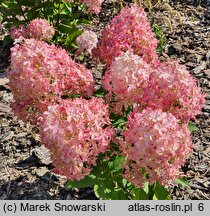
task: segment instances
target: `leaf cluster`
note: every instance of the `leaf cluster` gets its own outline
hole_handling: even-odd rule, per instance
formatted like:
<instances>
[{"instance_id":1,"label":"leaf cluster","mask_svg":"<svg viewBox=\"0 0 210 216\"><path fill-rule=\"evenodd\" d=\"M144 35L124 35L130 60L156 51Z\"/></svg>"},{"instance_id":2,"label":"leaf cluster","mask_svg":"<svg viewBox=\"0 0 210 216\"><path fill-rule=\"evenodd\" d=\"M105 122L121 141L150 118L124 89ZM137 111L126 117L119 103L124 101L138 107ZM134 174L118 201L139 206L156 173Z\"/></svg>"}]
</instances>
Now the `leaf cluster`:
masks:
<instances>
[{"instance_id":1,"label":"leaf cluster","mask_svg":"<svg viewBox=\"0 0 210 216\"><path fill-rule=\"evenodd\" d=\"M160 55L165 48L167 44L167 42L166 37L163 31L162 27L157 24L154 24L152 28L153 32L155 33L156 37L158 40L159 41L158 44L157 50L156 50L159 55Z\"/></svg>"},{"instance_id":2,"label":"leaf cluster","mask_svg":"<svg viewBox=\"0 0 210 216\"><path fill-rule=\"evenodd\" d=\"M66 186L69 188L78 188L93 187L94 192L96 196L100 199L109 200L169 200L170 198L164 186L160 186L157 181L151 186L147 181L143 188L138 188L132 185L132 184L122 177L123 172L122 171L122 164L125 159L123 156L116 155L108 160L99 160L97 166L92 168L93 169L90 175L85 177L83 180L77 181L68 181ZM182 183L182 179L177 182Z\"/></svg>"},{"instance_id":3,"label":"leaf cluster","mask_svg":"<svg viewBox=\"0 0 210 216\"><path fill-rule=\"evenodd\" d=\"M75 41L76 37L82 33L82 30L77 27L80 25L87 24L91 24L91 15L87 13L87 8L85 5L76 3L77 2L70 3L60 0L12 0L10 1L0 0L0 19L7 31L9 31L12 26L26 25L32 20L37 18L41 18L45 19L55 28L56 32L52 42L61 45L70 51L72 48L76 47Z\"/></svg>"}]
</instances>

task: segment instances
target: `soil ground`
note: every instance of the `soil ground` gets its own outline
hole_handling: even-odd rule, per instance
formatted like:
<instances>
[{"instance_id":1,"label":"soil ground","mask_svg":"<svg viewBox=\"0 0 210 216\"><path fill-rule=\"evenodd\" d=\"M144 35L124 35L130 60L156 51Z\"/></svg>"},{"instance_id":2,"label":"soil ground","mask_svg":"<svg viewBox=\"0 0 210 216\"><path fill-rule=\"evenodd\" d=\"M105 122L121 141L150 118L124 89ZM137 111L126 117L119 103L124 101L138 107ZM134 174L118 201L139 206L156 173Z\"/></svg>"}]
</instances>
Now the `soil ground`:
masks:
<instances>
[{"instance_id":1,"label":"soil ground","mask_svg":"<svg viewBox=\"0 0 210 216\"><path fill-rule=\"evenodd\" d=\"M188 0L178 1L174 0L169 2L173 10L178 11L181 16L173 17L171 15L169 9L157 7L151 10L150 18L161 25L167 38L167 45L161 56L162 60L171 59L176 59L181 63L186 65L193 76L198 79L198 84L207 95L205 105L201 114L199 114L194 122L197 126L200 129L192 134L192 138L194 145L194 150L182 168L189 182L189 187L184 187L178 184L168 189L172 199L210 199L210 1ZM64 200L73 199L97 199L93 193L92 188L78 189L71 190L65 187L67 179L52 172L52 163L49 153L42 145L37 134L37 129L30 124L26 124L18 120L12 113L10 105L13 99L12 95L7 85L8 81L5 72L9 63L9 46L4 46L0 41L0 200L21 199L25 200L36 199L60 199ZM116 7L116 2L107 0L103 4L101 14L94 16L93 29L97 30L99 35L103 28L117 12L114 8ZM173 24L171 30L164 20L163 16L169 18Z\"/></svg>"}]
</instances>

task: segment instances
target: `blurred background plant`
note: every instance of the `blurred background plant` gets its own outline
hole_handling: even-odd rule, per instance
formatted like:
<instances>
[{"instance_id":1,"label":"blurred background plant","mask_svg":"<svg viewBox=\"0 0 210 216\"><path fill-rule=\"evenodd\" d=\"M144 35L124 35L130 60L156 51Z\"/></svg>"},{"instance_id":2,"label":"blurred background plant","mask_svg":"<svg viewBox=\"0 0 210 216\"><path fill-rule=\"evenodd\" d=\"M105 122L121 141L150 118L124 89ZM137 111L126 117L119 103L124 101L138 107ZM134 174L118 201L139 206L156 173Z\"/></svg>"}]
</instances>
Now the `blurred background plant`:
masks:
<instances>
[{"instance_id":1,"label":"blurred background plant","mask_svg":"<svg viewBox=\"0 0 210 216\"><path fill-rule=\"evenodd\" d=\"M54 36L51 41L53 43L61 46L66 49L71 53L75 53L77 49L76 38L83 33L83 25L90 25L92 18L92 11L88 10L91 8L84 3L85 1L76 0L72 1L62 0L9 0L11 1L0 0L0 24L1 22L0 31L4 35L0 38L4 38L4 44L12 42L9 32L12 27L17 27L21 25L27 26L32 20L39 18L45 19L55 28L55 32ZM157 39L159 40L157 51L159 55L164 49L166 45L166 39L164 35L164 28L169 29L169 31L173 31L173 20L177 17L179 22L182 23L181 15L175 10L174 10L166 0L143 0L125 1L119 0L115 6L117 11L120 11L120 8L130 3L136 3L144 6L148 13L151 18L151 25ZM162 17L158 17L150 16L151 12L156 10L163 10Z\"/></svg>"},{"instance_id":2,"label":"blurred background plant","mask_svg":"<svg viewBox=\"0 0 210 216\"><path fill-rule=\"evenodd\" d=\"M91 19L92 15L87 12L87 5L76 2L77 1L70 2L59 0L12 0L8 1L2 0L0 2L0 19L1 23L4 27L4 34L6 35L4 38L4 43L12 42L8 34L10 29L15 26L26 25L31 21L38 18L46 19L55 29L55 34L51 42L61 45L69 50L76 47L75 41L76 37L84 31L78 28L78 25L91 24Z\"/></svg>"},{"instance_id":3,"label":"blurred background plant","mask_svg":"<svg viewBox=\"0 0 210 216\"><path fill-rule=\"evenodd\" d=\"M165 48L167 44L167 40L162 27L160 25L156 24L155 23L152 27L153 32L155 33L156 37L157 38L159 42L158 41L158 46L156 50L159 55L160 55Z\"/></svg>"}]
</instances>

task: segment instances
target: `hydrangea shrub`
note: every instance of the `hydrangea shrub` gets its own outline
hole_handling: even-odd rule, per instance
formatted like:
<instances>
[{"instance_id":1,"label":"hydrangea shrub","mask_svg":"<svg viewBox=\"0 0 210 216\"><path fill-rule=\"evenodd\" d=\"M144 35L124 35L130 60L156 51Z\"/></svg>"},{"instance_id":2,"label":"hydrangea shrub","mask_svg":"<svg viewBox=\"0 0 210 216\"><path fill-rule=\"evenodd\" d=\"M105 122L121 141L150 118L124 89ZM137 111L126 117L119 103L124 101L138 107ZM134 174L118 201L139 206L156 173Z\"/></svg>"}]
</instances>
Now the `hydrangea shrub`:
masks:
<instances>
[{"instance_id":1,"label":"hydrangea shrub","mask_svg":"<svg viewBox=\"0 0 210 216\"><path fill-rule=\"evenodd\" d=\"M55 33L54 27L50 25L46 20L42 19L34 19L29 23L27 27L28 33L29 38L34 38L38 40L48 41L52 38Z\"/></svg>"},{"instance_id":2,"label":"hydrangea shrub","mask_svg":"<svg viewBox=\"0 0 210 216\"><path fill-rule=\"evenodd\" d=\"M73 100L63 100L59 105L49 106L42 116L40 131L42 141L51 152L53 163L56 168L58 173L66 176L71 180L78 180L82 179L89 174L92 169L91 165L95 166L99 154L104 152L109 148L111 139L113 134L113 130L110 126L110 121L109 117L108 106L104 104L102 99L96 98L88 100L78 98Z\"/></svg>"},{"instance_id":3,"label":"hydrangea shrub","mask_svg":"<svg viewBox=\"0 0 210 216\"><path fill-rule=\"evenodd\" d=\"M42 142L51 152L55 172L66 176L71 180L70 185L94 186L94 190L99 198L103 197L109 199L145 197L149 199L154 197L149 192L155 192L157 184L164 186L173 184L176 178L183 176L179 169L192 151L193 147L188 126L189 120L194 119L203 107L205 96L186 68L175 61L160 62L156 53L157 41L150 27L144 9L135 5L124 8L120 12L103 31L101 39L97 42L97 37L92 31L85 31L77 40L79 52L87 51L93 54L95 59L99 59L105 64L104 73L101 80L103 93L102 98L97 98L94 89L94 82L92 71L71 59L67 51L45 42L50 40L54 33L54 29L45 21L38 19L31 21L27 27L22 26L18 29L13 28L10 33L13 40L23 36L23 41L15 44L11 51L11 65L8 71L9 85L14 97L12 107L14 112L20 119L34 123L39 127ZM98 14L102 1L79 1L88 5L90 11ZM150 187L148 194L139 188L149 182Z\"/></svg>"},{"instance_id":4,"label":"hydrangea shrub","mask_svg":"<svg viewBox=\"0 0 210 216\"><path fill-rule=\"evenodd\" d=\"M133 113L128 117L128 121L126 124L126 130L122 132L125 140L120 142L120 147L122 154L126 157L123 167L125 169L124 178L128 180L136 186L139 187L143 187L144 183L148 181L152 186L156 180L161 185L168 185L174 182L176 178L180 177L180 173L179 169L181 165L183 165L188 156L192 151L192 144L189 130L186 124L180 125L178 120L170 113L164 112L160 109L145 108L141 113Z\"/></svg>"},{"instance_id":5,"label":"hydrangea shrub","mask_svg":"<svg viewBox=\"0 0 210 216\"><path fill-rule=\"evenodd\" d=\"M111 111L117 114L119 114L122 112L123 108L126 109L130 106L133 106L134 102L138 103L141 99L144 89L149 79L149 76L152 70L151 66L144 61L140 56L136 55L131 51L127 51L114 59L110 67L106 70L105 74L102 78L102 83L103 87L108 93L106 96L107 102L110 103Z\"/></svg>"},{"instance_id":6,"label":"hydrangea shrub","mask_svg":"<svg viewBox=\"0 0 210 216\"><path fill-rule=\"evenodd\" d=\"M147 86L144 91L142 98L142 103L143 107L159 108L166 112L170 112L179 119L185 122L189 121L191 119L195 119L196 114L199 114L204 104L205 98L205 94L202 94L200 87L198 87L195 79L191 76L189 72L184 65L180 65L177 61L169 61L167 62L162 62L150 75L149 81Z\"/></svg>"},{"instance_id":7,"label":"hydrangea shrub","mask_svg":"<svg viewBox=\"0 0 210 216\"><path fill-rule=\"evenodd\" d=\"M78 53L80 53L86 51L90 54L91 54L93 48L95 48L98 41L98 39L96 33L93 33L95 32L89 30L85 30L81 35L77 37L76 42L76 43L78 47Z\"/></svg>"},{"instance_id":8,"label":"hydrangea shrub","mask_svg":"<svg viewBox=\"0 0 210 216\"><path fill-rule=\"evenodd\" d=\"M17 27L15 26L12 27L9 33L11 38L14 40L15 40L21 37L26 38L28 33L27 30L24 25L21 25Z\"/></svg>"},{"instance_id":9,"label":"hydrangea shrub","mask_svg":"<svg viewBox=\"0 0 210 216\"><path fill-rule=\"evenodd\" d=\"M13 40L15 40L21 37L26 38L33 38L38 40L47 41L49 42L54 35L55 33L54 27L50 25L49 22L44 19L33 19L26 27L22 25L21 25L18 27L13 27L10 32L10 35Z\"/></svg>"},{"instance_id":10,"label":"hydrangea shrub","mask_svg":"<svg viewBox=\"0 0 210 216\"><path fill-rule=\"evenodd\" d=\"M143 8L139 7L135 5L130 6L132 7L127 7L122 9L120 13L112 19L111 23L107 26L105 28L102 33L102 36L98 43L96 48L93 51L93 56L101 61L106 64L106 68L110 66L113 60L127 50L132 49L134 54L138 55L142 57L144 61L153 65L156 65L158 61L158 56L156 52L157 44L157 40L148 22L146 14Z\"/></svg>"},{"instance_id":11,"label":"hydrangea shrub","mask_svg":"<svg viewBox=\"0 0 210 216\"><path fill-rule=\"evenodd\" d=\"M7 74L9 79L9 85L13 93L14 98L14 102L12 105L14 113L22 120L28 120L36 124L39 116L43 111L47 109L47 106L57 102L64 96L70 96L76 94L86 97L90 97L92 94L94 89L93 84L93 79L91 71L86 69L83 65L79 65L71 59L69 55L64 49L58 48L54 45L48 45L47 43L33 39L26 39L23 44L16 44L11 50L11 62L10 69Z\"/></svg>"}]
</instances>

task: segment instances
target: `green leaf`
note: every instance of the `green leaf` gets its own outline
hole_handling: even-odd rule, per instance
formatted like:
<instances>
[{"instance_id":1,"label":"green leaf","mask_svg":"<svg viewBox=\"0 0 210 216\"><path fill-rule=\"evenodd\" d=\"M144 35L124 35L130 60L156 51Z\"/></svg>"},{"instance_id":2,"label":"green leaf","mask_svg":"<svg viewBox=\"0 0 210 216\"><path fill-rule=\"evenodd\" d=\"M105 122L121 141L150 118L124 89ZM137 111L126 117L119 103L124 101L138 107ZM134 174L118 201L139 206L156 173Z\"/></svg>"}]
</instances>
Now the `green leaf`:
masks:
<instances>
[{"instance_id":1,"label":"green leaf","mask_svg":"<svg viewBox=\"0 0 210 216\"><path fill-rule=\"evenodd\" d=\"M181 179L179 178L176 179L175 182L176 183L181 185L186 188L190 188L188 181L186 177L182 178Z\"/></svg>"},{"instance_id":2,"label":"green leaf","mask_svg":"<svg viewBox=\"0 0 210 216\"><path fill-rule=\"evenodd\" d=\"M5 45L11 43L13 41L9 35L7 35L4 37L3 44Z\"/></svg>"},{"instance_id":3,"label":"green leaf","mask_svg":"<svg viewBox=\"0 0 210 216\"><path fill-rule=\"evenodd\" d=\"M61 24L64 25L71 26L70 20L69 19L69 15L67 14L55 14L53 17L54 20L57 20L59 18L61 20Z\"/></svg>"},{"instance_id":4,"label":"green leaf","mask_svg":"<svg viewBox=\"0 0 210 216\"><path fill-rule=\"evenodd\" d=\"M123 117L119 119L112 124L114 126L120 127L124 126L127 121L127 119Z\"/></svg>"},{"instance_id":5,"label":"green leaf","mask_svg":"<svg viewBox=\"0 0 210 216\"><path fill-rule=\"evenodd\" d=\"M20 5L23 6L34 6L34 1L32 0L19 0Z\"/></svg>"},{"instance_id":6,"label":"green leaf","mask_svg":"<svg viewBox=\"0 0 210 216\"><path fill-rule=\"evenodd\" d=\"M113 127L122 128L123 128L123 127L127 121L127 118L123 116L118 116L112 113L110 116L112 124Z\"/></svg>"},{"instance_id":7,"label":"green leaf","mask_svg":"<svg viewBox=\"0 0 210 216\"><path fill-rule=\"evenodd\" d=\"M144 185L143 191L144 190L148 195L149 191L149 182L145 182Z\"/></svg>"},{"instance_id":8,"label":"green leaf","mask_svg":"<svg viewBox=\"0 0 210 216\"><path fill-rule=\"evenodd\" d=\"M79 181L68 181L66 185L69 188L84 188L89 187L94 185L96 178L96 176L92 174L88 175L90 176L87 176L83 179Z\"/></svg>"},{"instance_id":9,"label":"green leaf","mask_svg":"<svg viewBox=\"0 0 210 216\"><path fill-rule=\"evenodd\" d=\"M122 169L122 163L125 159L125 157L123 156L116 156L114 160L114 161L109 162L109 168L111 172L117 172Z\"/></svg>"},{"instance_id":10,"label":"green leaf","mask_svg":"<svg viewBox=\"0 0 210 216\"><path fill-rule=\"evenodd\" d=\"M72 9L70 5L64 1L63 2L63 3L70 14L72 13Z\"/></svg>"},{"instance_id":11,"label":"green leaf","mask_svg":"<svg viewBox=\"0 0 210 216\"><path fill-rule=\"evenodd\" d=\"M107 180L102 182L104 183L102 184L98 184L94 185L94 191L96 196L101 199L106 200L125 200L126 198L125 194L122 188L118 187L115 187L111 181Z\"/></svg>"},{"instance_id":12,"label":"green leaf","mask_svg":"<svg viewBox=\"0 0 210 216\"><path fill-rule=\"evenodd\" d=\"M166 46L166 38L163 32L163 31L162 27L156 24L152 26L152 29L155 34L157 39L158 39L159 43L158 41L158 46L156 50L159 55L165 48Z\"/></svg>"},{"instance_id":13,"label":"green leaf","mask_svg":"<svg viewBox=\"0 0 210 216\"><path fill-rule=\"evenodd\" d=\"M136 188L136 187L131 191L132 195L132 200L148 200L148 194L141 188Z\"/></svg>"},{"instance_id":14,"label":"green leaf","mask_svg":"<svg viewBox=\"0 0 210 216\"><path fill-rule=\"evenodd\" d=\"M79 19L77 23L80 24L86 24L90 25L92 22L90 20L82 18L83 19Z\"/></svg>"},{"instance_id":15,"label":"green leaf","mask_svg":"<svg viewBox=\"0 0 210 216\"><path fill-rule=\"evenodd\" d=\"M77 37L78 36L84 31L81 30L75 30L72 34L68 35L64 44L64 45L68 46L72 46L72 44L75 40Z\"/></svg>"},{"instance_id":16,"label":"green leaf","mask_svg":"<svg viewBox=\"0 0 210 216\"><path fill-rule=\"evenodd\" d=\"M153 199L155 191L155 184L151 185L150 186L149 182L145 182L143 190L145 191L148 196L148 199L151 200Z\"/></svg>"},{"instance_id":17,"label":"green leaf","mask_svg":"<svg viewBox=\"0 0 210 216\"><path fill-rule=\"evenodd\" d=\"M107 200L111 199L111 194L113 193L114 189L114 184L110 177L110 173L107 168L107 163L103 163L103 164L98 165L94 172L96 175L97 176L95 186L94 184L94 189L95 195L99 198L101 198Z\"/></svg>"},{"instance_id":18,"label":"green leaf","mask_svg":"<svg viewBox=\"0 0 210 216\"><path fill-rule=\"evenodd\" d=\"M101 162L93 172L96 176L96 182L94 186L94 191L97 197L101 199L110 200L123 200L127 198L123 189L123 184L122 182L123 178L117 173L117 170L121 171L121 167L118 166L118 162L123 160L119 157L121 156L117 156L113 159L116 159L116 161L114 160L110 162L111 161L101 161ZM110 167L111 165L111 169L110 171Z\"/></svg>"},{"instance_id":19,"label":"green leaf","mask_svg":"<svg viewBox=\"0 0 210 216\"><path fill-rule=\"evenodd\" d=\"M71 25L66 25L62 23L58 26L58 30L62 33L66 33L71 34L75 31L75 27Z\"/></svg>"},{"instance_id":20,"label":"green leaf","mask_svg":"<svg viewBox=\"0 0 210 216\"><path fill-rule=\"evenodd\" d=\"M10 3L4 3L3 1L2 5L3 7L8 8L9 8L8 4Z\"/></svg>"},{"instance_id":21,"label":"green leaf","mask_svg":"<svg viewBox=\"0 0 210 216\"><path fill-rule=\"evenodd\" d=\"M114 189L114 193L112 195L112 200L126 200L126 196L125 193L122 188L118 187L115 187Z\"/></svg>"},{"instance_id":22,"label":"green leaf","mask_svg":"<svg viewBox=\"0 0 210 216\"><path fill-rule=\"evenodd\" d=\"M105 200L111 200L111 196L112 192L114 189L114 187L110 184L109 183L111 182L107 181L102 182L104 183L100 182L99 181L99 185L98 183L94 185L94 191L95 195L99 198L101 198Z\"/></svg>"},{"instance_id":23,"label":"green leaf","mask_svg":"<svg viewBox=\"0 0 210 216\"><path fill-rule=\"evenodd\" d=\"M84 54L83 53L81 54L76 57L79 61L83 61L84 59Z\"/></svg>"},{"instance_id":24,"label":"green leaf","mask_svg":"<svg viewBox=\"0 0 210 216\"><path fill-rule=\"evenodd\" d=\"M93 186L95 194L98 198L106 200L122 200L126 199L126 196L124 191L123 188L122 178L117 171L120 172L121 168L119 164L120 162L124 160L124 158L120 156L116 156L113 160L111 157L112 161L102 160L98 161L98 165L94 167L90 175L85 177L83 180L77 181L70 181L67 183L67 187L74 188L83 188L91 186ZM111 171L110 169L111 166Z\"/></svg>"},{"instance_id":25,"label":"green leaf","mask_svg":"<svg viewBox=\"0 0 210 216\"><path fill-rule=\"evenodd\" d=\"M100 98L105 96L106 95L106 91L101 87L99 89L94 92L94 96L97 97L99 97Z\"/></svg>"},{"instance_id":26,"label":"green leaf","mask_svg":"<svg viewBox=\"0 0 210 216\"><path fill-rule=\"evenodd\" d=\"M158 182L156 180L154 187L154 193L153 200L170 200L170 198L164 186L160 186Z\"/></svg>"},{"instance_id":27,"label":"green leaf","mask_svg":"<svg viewBox=\"0 0 210 216\"><path fill-rule=\"evenodd\" d=\"M123 179L122 180L123 187L126 187L129 182L127 181L129 180Z\"/></svg>"},{"instance_id":28,"label":"green leaf","mask_svg":"<svg viewBox=\"0 0 210 216\"><path fill-rule=\"evenodd\" d=\"M196 127L196 125L190 122L188 123L188 127L191 133L192 132L200 130L198 129L200 128Z\"/></svg>"}]
</instances>

